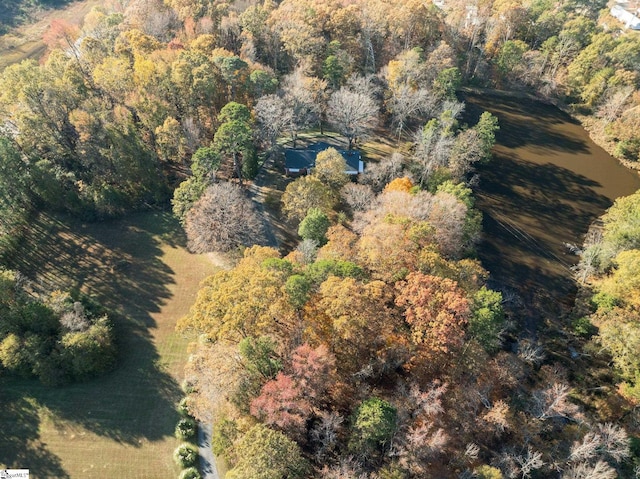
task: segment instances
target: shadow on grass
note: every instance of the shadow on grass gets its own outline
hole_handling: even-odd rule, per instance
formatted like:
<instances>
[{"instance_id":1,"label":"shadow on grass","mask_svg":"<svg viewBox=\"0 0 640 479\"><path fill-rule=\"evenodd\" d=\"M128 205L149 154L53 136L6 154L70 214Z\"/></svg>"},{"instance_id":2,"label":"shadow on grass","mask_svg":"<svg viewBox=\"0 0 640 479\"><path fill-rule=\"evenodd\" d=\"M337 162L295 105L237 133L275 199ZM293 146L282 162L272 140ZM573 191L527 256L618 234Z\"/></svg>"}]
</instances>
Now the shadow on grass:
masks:
<instances>
[{"instance_id":1,"label":"shadow on grass","mask_svg":"<svg viewBox=\"0 0 640 479\"><path fill-rule=\"evenodd\" d=\"M536 329L540 324L539 318L544 311L551 317L559 305L571 305L575 291L572 268L579 258L569 253L566 243L581 245L590 224L608 208L616 197L632 193L640 186L640 182L633 172L620 168L616 160L597 148L576 121L555 107L525 100L490 96L466 95L467 107L464 120L475 125L482 111L487 110L498 116L500 129L496 134L496 146L491 163L477 167L480 180L476 205L483 213L483 241L478 246L479 257L497 282L517 291L532 312L537 309L538 319L529 318L528 329ZM519 316L534 316L525 312Z\"/></svg>"},{"instance_id":2,"label":"shadow on grass","mask_svg":"<svg viewBox=\"0 0 640 479\"><path fill-rule=\"evenodd\" d=\"M0 34L4 33L10 28L19 25L28 21L29 12L38 8L59 8L68 4L72 0L39 0L28 2L21 0L0 0Z\"/></svg>"},{"instance_id":3,"label":"shadow on grass","mask_svg":"<svg viewBox=\"0 0 640 479\"><path fill-rule=\"evenodd\" d=\"M18 397L13 397L3 390L0 393L0 403L2 407L2 418L9 417L10 421L1 420L2 430L0 434L0 462L5 463L10 468L25 468L38 472L38 476L44 478L58 478L63 479L71 477L64 470L58 457L49 452L44 444L39 440L39 417L37 407L29 399Z\"/></svg>"},{"instance_id":4,"label":"shadow on grass","mask_svg":"<svg viewBox=\"0 0 640 479\"><path fill-rule=\"evenodd\" d=\"M612 204L611 200L598 192L600 182L552 163L538 164L513 154L504 154L496 155L491 163L478 169L481 179L477 205L483 213L483 241L478 247L478 252L483 262L497 280L521 291L523 295L549 295L553 301L562 301L575 292L572 268L579 258L569 253L565 244L580 244L590 224Z\"/></svg>"},{"instance_id":5,"label":"shadow on grass","mask_svg":"<svg viewBox=\"0 0 640 479\"><path fill-rule=\"evenodd\" d=\"M38 407L46 408L59 423L54 426L62 431L68 424L80 426L98 435L126 444L137 445L143 440L156 441L172 435L178 418L175 406L181 395L180 387L163 366L152 337L156 323L152 317L171 296L168 286L174 282L173 272L162 260L162 243L175 247L184 246L185 240L178 225L168 213L142 213L123 220L86 224L45 215L36 218L24 243L10 266L33 280L34 287L44 289L74 289L89 295L111 310L119 348L119 360L113 372L89 382L60 388L49 388L31 380L0 378L0 387L9 405L0 409L0 424L15 424L15 432L0 446L0 463L12 464L21 460L24 454L39 453L35 457L43 463L37 470L59 471L43 477L65 477L57 458L47 453L45 448L37 446ZM30 458L28 467L37 467Z\"/></svg>"},{"instance_id":6,"label":"shadow on grass","mask_svg":"<svg viewBox=\"0 0 640 479\"><path fill-rule=\"evenodd\" d=\"M464 120L470 124L475 125L483 111L489 111L498 117L500 129L495 134L497 144L510 149L525 147L531 150L537 150L540 154L555 155L589 153L589 144L592 143L585 132L579 135L569 126L579 126L579 122L554 106L540 103L529 100L487 96L481 96L469 94L465 96L466 106L464 116Z\"/></svg>"}]
</instances>

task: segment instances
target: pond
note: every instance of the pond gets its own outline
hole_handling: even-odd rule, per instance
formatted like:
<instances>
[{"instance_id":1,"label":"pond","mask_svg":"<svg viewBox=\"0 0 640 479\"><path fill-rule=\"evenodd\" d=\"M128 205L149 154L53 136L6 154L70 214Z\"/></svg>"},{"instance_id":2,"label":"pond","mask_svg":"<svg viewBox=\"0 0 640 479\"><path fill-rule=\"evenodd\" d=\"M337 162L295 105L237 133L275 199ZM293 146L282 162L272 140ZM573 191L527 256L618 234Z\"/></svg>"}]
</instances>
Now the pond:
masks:
<instances>
[{"instance_id":1,"label":"pond","mask_svg":"<svg viewBox=\"0 0 640 479\"><path fill-rule=\"evenodd\" d=\"M518 293L527 308L542 307L549 311L561 313L561 305L571 306L575 290L571 268L579 258L568 249L567 244L581 245L589 227L618 197L628 195L640 189L640 176L626 168L593 142L579 123L555 107L526 99L465 94L467 122L473 123L485 109L498 117L500 126L491 162L478 168L477 206L483 212L483 236L478 248L478 254L484 265L491 273L494 288Z\"/></svg>"}]
</instances>

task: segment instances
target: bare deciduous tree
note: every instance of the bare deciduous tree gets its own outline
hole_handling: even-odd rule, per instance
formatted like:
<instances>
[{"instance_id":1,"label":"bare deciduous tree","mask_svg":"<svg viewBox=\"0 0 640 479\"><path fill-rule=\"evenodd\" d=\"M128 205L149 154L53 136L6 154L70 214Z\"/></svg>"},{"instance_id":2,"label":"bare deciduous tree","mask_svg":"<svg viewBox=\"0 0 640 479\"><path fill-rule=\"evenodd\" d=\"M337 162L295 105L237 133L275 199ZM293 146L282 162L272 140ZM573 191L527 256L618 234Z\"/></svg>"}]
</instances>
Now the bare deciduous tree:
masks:
<instances>
[{"instance_id":1,"label":"bare deciduous tree","mask_svg":"<svg viewBox=\"0 0 640 479\"><path fill-rule=\"evenodd\" d=\"M466 205L452 195L444 192L440 192L432 197L430 202L427 220L435 229L435 237L440 249L441 253L445 255L455 257L459 256L467 245L465 242L465 222L468 209ZM473 241L476 238L469 238Z\"/></svg>"},{"instance_id":2,"label":"bare deciduous tree","mask_svg":"<svg viewBox=\"0 0 640 479\"><path fill-rule=\"evenodd\" d=\"M84 307L81 302L76 302L61 315L60 320L60 324L71 331L84 331L88 329L90 325L89 321L86 315Z\"/></svg>"},{"instance_id":3,"label":"bare deciduous tree","mask_svg":"<svg viewBox=\"0 0 640 479\"><path fill-rule=\"evenodd\" d=\"M479 456L480 451L480 447L476 444L474 443L470 443L466 445L465 449L464 456L472 460L476 460Z\"/></svg>"},{"instance_id":4,"label":"bare deciduous tree","mask_svg":"<svg viewBox=\"0 0 640 479\"><path fill-rule=\"evenodd\" d=\"M304 75L303 70L299 68L284 79L283 85L284 99L286 105L290 112L291 118L288 129L295 146L296 146L297 136L299 132L308 128L317 121L320 114L321 105L316 100L312 91L307 88L308 78Z\"/></svg>"},{"instance_id":5,"label":"bare deciduous tree","mask_svg":"<svg viewBox=\"0 0 640 479\"><path fill-rule=\"evenodd\" d=\"M600 450L604 455L612 459L616 462L620 462L626 459L630 456L630 440L625 430L616 424L610 423L606 423L604 424L598 424L597 428L601 443Z\"/></svg>"},{"instance_id":6,"label":"bare deciduous tree","mask_svg":"<svg viewBox=\"0 0 640 479\"><path fill-rule=\"evenodd\" d=\"M329 466L325 466L320 472L320 479L367 479L367 474L361 471L362 467L355 459L351 457L342 458L337 465Z\"/></svg>"},{"instance_id":7,"label":"bare deciduous tree","mask_svg":"<svg viewBox=\"0 0 640 479\"><path fill-rule=\"evenodd\" d=\"M634 91L634 86L624 86L619 88L609 90L604 96L604 98L598 107L596 115L601 118L607 121L607 123L614 121L622 112L624 106Z\"/></svg>"},{"instance_id":8,"label":"bare deciduous tree","mask_svg":"<svg viewBox=\"0 0 640 479\"><path fill-rule=\"evenodd\" d=\"M382 160L378 163L368 164L363 177L363 182L372 186L375 192L379 192L390 182L395 179L403 176L404 158L402 154L395 152L389 157Z\"/></svg>"},{"instance_id":9,"label":"bare deciduous tree","mask_svg":"<svg viewBox=\"0 0 640 479\"><path fill-rule=\"evenodd\" d=\"M563 479L614 479L618 477L616 471L604 461L600 460L594 465L585 462L573 465L566 470L561 477Z\"/></svg>"},{"instance_id":10,"label":"bare deciduous tree","mask_svg":"<svg viewBox=\"0 0 640 479\"><path fill-rule=\"evenodd\" d=\"M230 183L220 183L210 186L186 216L185 227L188 239L188 246L191 251L198 253L218 251L229 251L240 246L247 246L261 243L263 239L263 225L251 201L245 195L241 188Z\"/></svg>"},{"instance_id":11,"label":"bare deciduous tree","mask_svg":"<svg viewBox=\"0 0 640 479\"><path fill-rule=\"evenodd\" d=\"M522 341L519 346L518 355L522 360L528 363L533 365L537 365L541 363L545 358L545 354L544 349L540 346L527 341Z\"/></svg>"},{"instance_id":12,"label":"bare deciduous tree","mask_svg":"<svg viewBox=\"0 0 640 479\"><path fill-rule=\"evenodd\" d=\"M352 183L348 183L340 191L342 199L345 201L350 208L352 212L367 210L374 203L375 195L371 187L367 185Z\"/></svg>"},{"instance_id":13,"label":"bare deciduous tree","mask_svg":"<svg viewBox=\"0 0 640 479\"><path fill-rule=\"evenodd\" d=\"M397 91L393 90L391 97L387 104L387 109L392 113L392 122L397 131L399 140L408 122L428 116L432 114L436 108L437 98L435 94L429 90L422 88L417 89L405 84L400 87Z\"/></svg>"},{"instance_id":14,"label":"bare deciduous tree","mask_svg":"<svg viewBox=\"0 0 640 479\"><path fill-rule=\"evenodd\" d=\"M424 185L431 174L438 169L447 166L451 155L451 151L455 140L436 120L432 120L423 128L416 133L414 137L415 146L414 151L414 158L417 169L418 180L421 185Z\"/></svg>"},{"instance_id":15,"label":"bare deciduous tree","mask_svg":"<svg viewBox=\"0 0 640 479\"><path fill-rule=\"evenodd\" d=\"M284 99L277 95L272 94L261 97L257 102L254 108L258 125L260 129L261 136L268 142L271 147L275 146L276 141L281 134L286 131L291 130L294 118L293 111Z\"/></svg>"},{"instance_id":16,"label":"bare deciduous tree","mask_svg":"<svg viewBox=\"0 0 640 479\"><path fill-rule=\"evenodd\" d=\"M579 412L579 408L568 400L570 388L565 384L555 382L550 386L542 390L534 391L532 396L533 402L532 412L536 418L543 420L547 419L560 418L564 419L571 418Z\"/></svg>"},{"instance_id":17,"label":"bare deciduous tree","mask_svg":"<svg viewBox=\"0 0 640 479\"><path fill-rule=\"evenodd\" d=\"M583 437L581 441L576 441L571 448L570 454L568 459L572 462L576 462L590 460L598 455L598 450L601 444L600 436L597 433L590 431Z\"/></svg>"},{"instance_id":18,"label":"bare deciduous tree","mask_svg":"<svg viewBox=\"0 0 640 479\"><path fill-rule=\"evenodd\" d=\"M541 453L532 449L531 447L527 447L526 453L516 456L515 460L519 465L521 477L524 479L530 477L531 473L535 470L541 468L544 464Z\"/></svg>"},{"instance_id":19,"label":"bare deciduous tree","mask_svg":"<svg viewBox=\"0 0 640 479\"><path fill-rule=\"evenodd\" d=\"M317 242L312 239L305 239L300 242L296 248L296 250L300 255L301 261L305 264L310 264L314 262L317 256L319 246Z\"/></svg>"},{"instance_id":20,"label":"bare deciduous tree","mask_svg":"<svg viewBox=\"0 0 640 479\"><path fill-rule=\"evenodd\" d=\"M465 103L454 100L446 99L442 104L440 108L441 116L446 113L446 116L451 118L451 120L459 119L465 108Z\"/></svg>"},{"instance_id":21,"label":"bare deciduous tree","mask_svg":"<svg viewBox=\"0 0 640 479\"><path fill-rule=\"evenodd\" d=\"M433 418L443 412L442 397L448 389L448 384L435 379L426 391L421 390L419 386L415 383L410 386L407 396L407 405L410 410L410 417L415 418L422 415L431 418Z\"/></svg>"},{"instance_id":22,"label":"bare deciduous tree","mask_svg":"<svg viewBox=\"0 0 640 479\"><path fill-rule=\"evenodd\" d=\"M459 179L463 179L464 175L473 170L473 165L483 159L485 152L483 146L482 140L476 130L472 128L461 133L457 136L453 145L449 162L449 168L454 176Z\"/></svg>"},{"instance_id":23,"label":"bare deciduous tree","mask_svg":"<svg viewBox=\"0 0 640 479\"><path fill-rule=\"evenodd\" d=\"M583 284L587 281L587 279L599 270L603 248L603 233L601 228L591 228L587 234L582 249L578 250L580 257L580 261L572 268L578 280Z\"/></svg>"},{"instance_id":24,"label":"bare deciduous tree","mask_svg":"<svg viewBox=\"0 0 640 479\"><path fill-rule=\"evenodd\" d=\"M319 420L311 430L310 433L311 441L316 445L315 450L315 456L320 463L329 454L334 450L338 442L338 435L344 421L343 417L335 412L321 411Z\"/></svg>"},{"instance_id":25,"label":"bare deciduous tree","mask_svg":"<svg viewBox=\"0 0 640 479\"><path fill-rule=\"evenodd\" d=\"M348 148L351 149L356 138L362 138L366 135L374 128L377 121L378 107L376 103L369 95L343 87L332 95L328 105L328 118L330 122L348 141Z\"/></svg>"}]
</instances>

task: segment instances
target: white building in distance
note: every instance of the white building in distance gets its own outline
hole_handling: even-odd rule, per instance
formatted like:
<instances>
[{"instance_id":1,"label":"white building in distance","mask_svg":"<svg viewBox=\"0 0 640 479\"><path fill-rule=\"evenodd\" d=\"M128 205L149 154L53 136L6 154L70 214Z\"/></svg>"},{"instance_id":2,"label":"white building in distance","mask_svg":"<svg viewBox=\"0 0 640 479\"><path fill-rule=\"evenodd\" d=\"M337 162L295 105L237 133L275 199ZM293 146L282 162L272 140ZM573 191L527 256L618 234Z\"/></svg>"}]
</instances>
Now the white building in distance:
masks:
<instances>
[{"instance_id":1,"label":"white building in distance","mask_svg":"<svg viewBox=\"0 0 640 479\"><path fill-rule=\"evenodd\" d=\"M613 6L610 11L611 15L620 21L625 25L625 28L630 28L634 30L640 30L640 19L637 14L639 12L633 12L626 9L620 4L616 4L618 5Z\"/></svg>"}]
</instances>

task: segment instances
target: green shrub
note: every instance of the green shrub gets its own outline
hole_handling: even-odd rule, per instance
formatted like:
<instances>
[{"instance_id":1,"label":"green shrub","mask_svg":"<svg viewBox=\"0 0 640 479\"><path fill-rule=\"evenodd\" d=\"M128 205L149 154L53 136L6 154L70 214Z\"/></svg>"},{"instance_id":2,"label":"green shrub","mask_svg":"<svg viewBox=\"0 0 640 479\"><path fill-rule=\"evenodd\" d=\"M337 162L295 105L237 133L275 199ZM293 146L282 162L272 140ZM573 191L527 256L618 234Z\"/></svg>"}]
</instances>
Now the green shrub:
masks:
<instances>
[{"instance_id":1,"label":"green shrub","mask_svg":"<svg viewBox=\"0 0 640 479\"><path fill-rule=\"evenodd\" d=\"M591 302L595 306L597 310L606 312L614 309L620 303L619 299L607 293L603 292L599 292L592 297Z\"/></svg>"},{"instance_id":2,"label":"green shrub","mask_svg":"<svg viewBox=\"0 0 640 479\"><path fill-rule=\"evenodd\" d=\"M589 317L581 317L573 320L572 325L573 331L577 336L581 336L586 338L590 337L597 333L597 328L592 324Z\"/></svg>"},{"instance_id":3,"label":"green shrub","mask_svg":"<svg viewBox=\"0 0 640 479\"><path fill-rule=\"evenodd\" d=\"M115 364L116 350L111 324L107 316L97 318L78 301L73 302L69 293L59 292L44 298L33 298L26 294L16 283L16 277L13 272L0 269L0 309L2 316L0 323L0 365L9 372L26 377L36 376L42 383L49 385L59 385L75 380L83 380L107 371Z\"/></svg>"},{"instance_id":4,"label":"green shrub","mask_svg":"<svg viewBox=\"0 0 640 479\"><path fill-rule=\"evenodd\" d=\"M191 177L181 183L174 192L173 199L171 200L173 213L183 226L185 223L185 219L188 212L200 198L204 192L207 186L207 182L193 177Z\"/></svg>"},{"instance_id":5,"label":"green shrub","mask_svg":"<svg viewBox=\"0 0 640 479\"><path fill-rule=\"evenodd\" d=\"M189 467L181 472L179 479L201 479L201 475L195 467Z\"/></svg>"},{"instance_id":6,"label":"green shrub","mask_svg":"<svg viewBox=\"0 0 640 479\"><path fill-rule=\"evenodd\" d=\"M182 443L174 452L174 459L177 464L182 468L186 468L193 467L196 465L198 458L198 450L196 446L186 443Z\"/></svg>"},{"instance_id":7,"label":"green shrub","mask_svg":"<svg viewBox=\"0 0 640 479\"><path fill-rule=\"evenodd\" d=\"M624 140L618 143L614 151L614 155L617 157L626 159L630 161L638 161L640 157L640 139L635 138L628 140Z\"/></svg>"},{"instance_id":8,"label":"green shrub","mask_svg":"<svg viewBox=\"0 0 640 479\"><path fill-rule=\"evenodd\" d=\"M183 440L190 440L196 436L197 430L197 424L195 420L191 418L181 418L177 424L175 430L175 434L176 438Z\"/></svg>"},{"instance_id":9,"label":"green shrub","mask_svg":"<svg viewBox=\"0 0 640 479\"><path fill-rule=\"evenodd\" d=\"M640 371L635 372L635 378L631 381L620 384L620 393L626 398L635 403L640 402Z\"/></svg>"},{"instance_id":10,"label":"green shrub","mask_svg":"<svg viewBox=\"0 0 640 479\"><path fill-rule=\"evenodd\" d=\"M439 186L447 181L452 181L451 173L446 167L442 167L437 169L428 177L427 182L426 188L429 192L434 193L436 192Z\"/></svg>"},{"instance_id":11,"label":"green shrub","mask_svg":"<svg viewBox=\"0 0 640 479\"><path fill-rule=\"evenodd\" d=\"M475 475L480 479L502 479L503 476L500 470L494 467L486 465L482 465L484 466L480 466L474 470Z\"/></svg>"},{"instance_id":12,"label":"green shrub","mask_svg":"<svg viewBox=\"0 0 640 479\"><path fill-rule=\"evenodd\" d=\"M285 290L289 297L289 303L297 309L301 309L307 302L311 294L312 282L305 276L296 274L289 277L285 284Z\"/></svg>"},{"instance_id":13,"label":"green shrub","mask_svg":"<svg viewBox=\"0 0 640 479\"><path fill-rule=\"evenodd\" d=\"M397 424L397 409L388 402L379 398L373 397L363 402L355 412L352 418L352 430L349 445L350 451L356 454L362 454L368 457L377 450L389 442L395 431Z\"/></svg>"},{"instance_id":14,"label":"green shrub","mask_svg":"<svg viewBox=\"0 0 640 479\"><path fill-rule=\"evenodd\" d=\"M196 392L196 388L194 384L190 381L186 379L182 383L181 387L184 393L188 395L189 394Z\"/></svg>"},{"instance_id":15,"label":"green shrub","mask_svg":"<svg viewBox=\"0 0 640 479\"><path fill-rule=\"evenodd\" d=\"M60 341L62 364L72 379L83 380L110 370L115 363L116 351L112 330L108 318L104 316L98 320L85 331L70 332L63 335Z\"/></svg>"},{"instance_id":16,"label":"green shrub","mask_svg":"<svg viewBox=\"0 0 640 479\"><path fill-rule=\"evenodd\" d=\"M309 239L314 241L321 246L327 243L326 234L330 224L327 214L318 208L311 208L306 216L299 225L298 232L299 236L306 240Z\"/></svg>"},{"instance_id":17,"label":"green shrub","mask_svg":"<svg viewBox=\"0 0 640 479\"><path fill-rule=\"evenodd\" d=\"M472 312L469 322L469 334L479 342L487 352L492 353L496 352L501 347L501 341L500 334L504 326L504 312L502 306L502 293L488 289L483 286L479 291L474 294L471 305Z\"/></svg>"},{"instance_id":18,"label":"green shrub","mask_svg":"<svg viewBox=\"0 0 640 479\"><path fill-rule=\"evenodd\" d=\"M379 479L406 479L407 475L396 462L391 464L386 466L379 470L377 477Z\"/></svg>"},{"instance_id":19,"label":"green shrub","mask_svg":"<svg viewBox=\"0 0 640 479\"><path fill-rule=\"evenodd\" d=\"M187 397L183 397L180 401L177 408L179 414L183 417L192 417L188 407L188 399Z\"/></svg>"}]
</instances>

